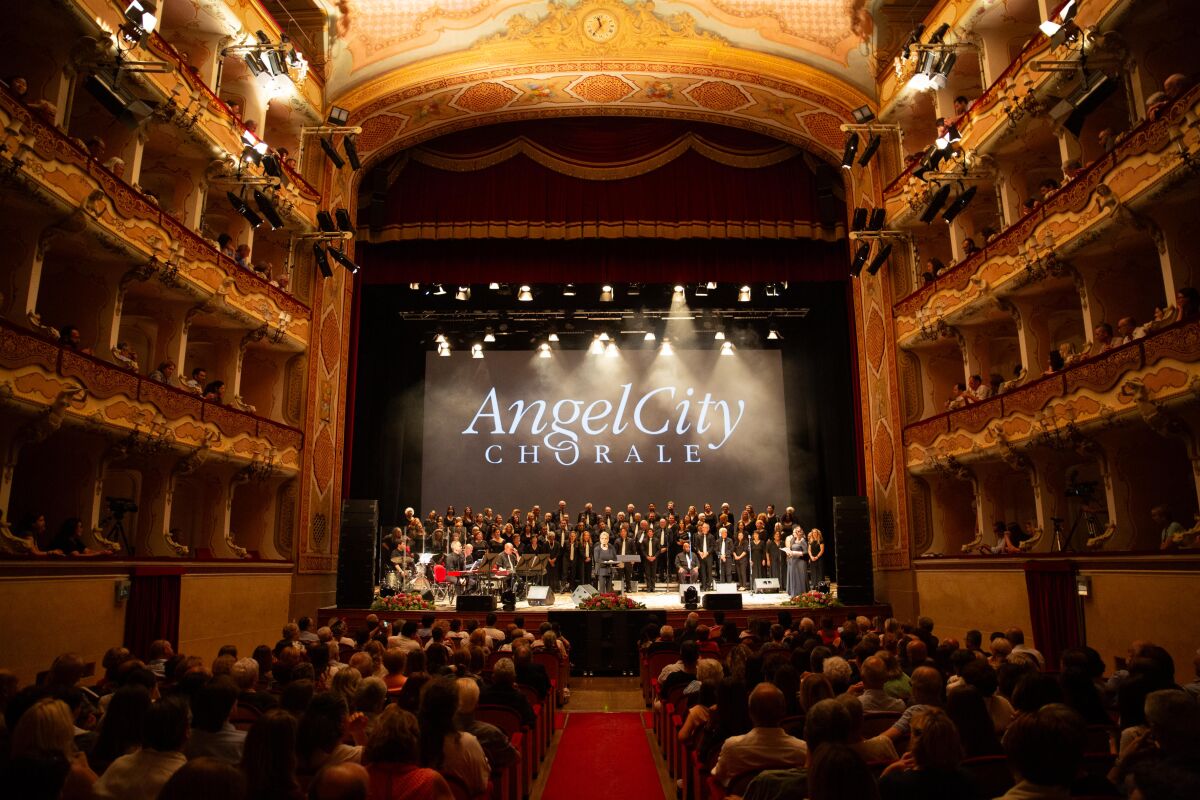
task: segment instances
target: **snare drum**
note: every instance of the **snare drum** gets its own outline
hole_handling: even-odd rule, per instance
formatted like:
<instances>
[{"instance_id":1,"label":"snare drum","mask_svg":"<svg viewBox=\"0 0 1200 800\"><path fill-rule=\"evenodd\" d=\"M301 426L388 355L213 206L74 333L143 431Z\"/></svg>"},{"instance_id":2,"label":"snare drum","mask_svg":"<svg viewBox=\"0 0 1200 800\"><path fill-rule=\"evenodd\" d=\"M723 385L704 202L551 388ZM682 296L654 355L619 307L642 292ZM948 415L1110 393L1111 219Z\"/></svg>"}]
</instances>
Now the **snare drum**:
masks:
<instances>
[{"instance_id":1,"label":"snare drum","mask_svg":"<svg viewBox=\"0 0 1200 800\"><path fill-rule=\"evenodd\" d=\"M431 588L431 584L428 578L421 574L418 574L410 583L409 590L415 592L423 592L427 591Z\"/></svg>"}]
</instances>

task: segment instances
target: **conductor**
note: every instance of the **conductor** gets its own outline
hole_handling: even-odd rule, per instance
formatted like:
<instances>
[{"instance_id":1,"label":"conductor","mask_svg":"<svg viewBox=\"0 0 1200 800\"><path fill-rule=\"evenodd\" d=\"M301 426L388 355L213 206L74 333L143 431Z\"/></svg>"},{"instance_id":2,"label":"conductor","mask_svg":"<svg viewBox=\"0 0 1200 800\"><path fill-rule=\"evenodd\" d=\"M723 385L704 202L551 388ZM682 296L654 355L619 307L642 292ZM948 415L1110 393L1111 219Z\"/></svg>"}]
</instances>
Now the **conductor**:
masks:
<instances>
[{"instance_id":1,"label":"conductor","mask_svg":"<svg viewBox=\"0 0 1200 800\"><path fill-rule=\"evenodd\" d=\"M599 593L610 593L612 589L612 575L613 565L608 562L616 561L616 551L610 544L608 531L603 531L600 535L600 542L594 547L592 563Z\"/></svg>"}]
</instances>

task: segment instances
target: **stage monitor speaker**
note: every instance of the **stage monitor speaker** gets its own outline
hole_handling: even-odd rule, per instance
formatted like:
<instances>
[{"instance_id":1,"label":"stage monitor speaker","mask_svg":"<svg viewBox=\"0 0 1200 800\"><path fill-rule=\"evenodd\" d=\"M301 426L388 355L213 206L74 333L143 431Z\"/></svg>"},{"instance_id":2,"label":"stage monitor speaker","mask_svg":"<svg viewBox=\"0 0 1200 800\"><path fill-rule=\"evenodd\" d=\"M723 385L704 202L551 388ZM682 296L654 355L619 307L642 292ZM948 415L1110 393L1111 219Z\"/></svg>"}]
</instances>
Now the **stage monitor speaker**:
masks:
<instances>
[{"instance_id":1,"label":"stage monitor speaker","mask_svg":"<svg viewBox=\"0 0 1200 800\"><path fill-rule=\"evenodd\" d=\"M342 505L341 526L338 550L336 593L336 603L339 608L368 608L372 603L375 580L378 522L378 504L376 500L345 500Z\"/></svg>"},{"instance_id":2,"label":"stage monitor speaker","mask_svg":"<svg viewBox=\"0 0 1200 800\"><path fill-rule=\"evenodd\" d=\"M576 605L599 593L594 586L590 584L582 584L576 588L572 594L572 602Z\"/></svg>"},{"instance_id":3,"label":"stage monitor speaker","mask_svg":"<svg viewBox=\"0 0 1200 800\"><path fill-rule=\"evenodd\" d=\"M497 607L497 598L493 595L459 595L456 599L456 612L473 612L477 613L482 612L486 613L496 611Z\"/></svg>"},{"instance_id":4,"label":"stage monitor speaker","mask_svg":"<svg viewBox=\"0 0 1200 800\"><path fill-rule=\"evenodd\" d=\"M754 582L754 590L756 593L777 592L781 589L777 578L756 578Z\"/></svg>"},{"instance_id":5,"label":"stage monitor speaker","mask_svg":"<svg viewBox=\"0 0 1200 800\"><path fill-rule=\"evenodd\" d=\"M528 588L527 599L529 607L552 606L555 601L555 596L548 586L539 586L535 585Z\"/></svg>"},{"instance_id":6,"label":"stage monitor speaker","mask_svg":"<svg viewBox=\"0 0 1200 800\"><path fill-rule=\"evenodd\" d=\"M743 609L742 599L742 595L736 592L732 593L724 593L710 592L703 595L702 605L707 610L739 611Z\"/></svg>"},{"instance_id":7,"label":"stage monitor speaker","mask_svg":"<svg viewBox=\"0 0 1200 800\"><path fill-rule=\"evenodd\" d=\"M873 573L869 508L865 497L846 496L833 498L834 542L838 599L844 604L869 604L874 602ZM880 520L881 525L894 524L890 514L886 512Z\"/></svg>"},{"instance_id":8,"label":"stage monitor speaker","mask_svg":"<svg viewBox=\"0 0 1200 800\"><path fill-rule=\"evenodd\" d=\"M714 591L717 593L738 593L739 591L738 586L736 582L727 583L715 582L714 585Z\"/></svg>"}]
</instances>

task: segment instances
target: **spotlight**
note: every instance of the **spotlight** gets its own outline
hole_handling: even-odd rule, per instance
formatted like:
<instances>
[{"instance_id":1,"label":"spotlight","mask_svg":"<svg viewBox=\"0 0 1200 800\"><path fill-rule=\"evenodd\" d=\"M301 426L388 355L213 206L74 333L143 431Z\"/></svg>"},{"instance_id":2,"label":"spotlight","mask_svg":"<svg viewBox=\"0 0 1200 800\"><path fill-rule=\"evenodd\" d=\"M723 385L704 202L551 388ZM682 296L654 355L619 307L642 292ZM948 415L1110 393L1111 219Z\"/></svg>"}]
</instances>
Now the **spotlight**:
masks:
<instances>
[{"instance_id":1,"label":"spotlight","mask_svg":"<svg viewBox=\"0 0 1200 800\"><path fill-rule=\"evenodd\" d=\"M657 337L654 331L647 331L643 336L644 341L655 341Z\"/></svg>"},{"instance_id":2,"label":"spotlight","mask_svg":"<svg viewBox=\"0 0 1200 800\"><path fill-rule=\"evenodd\" d=\"M619 356L619 347L615 341L609 341L604 348L604 356L608 358L614 358Z\"/></svg>"},{"instance_id":3,"label":"spotlight","mask_svg":"<svg viewBox=\"0 0 1200 800\"><path fill-rule=\"evenodd\" d=\"M946 210L943 214L943 218L947 223L951 223L957 216L969 206L977 192L977 186L971 186L961 193L958 197Z\"/></svg>"},{"instance_id":4,"label":"spotlight","mask_svg":"<svg viewBox=\"0 0 1200 800\"><path fill-rule=\"evenodd\" d=\"M588 349L589 354L594 355L600 355L604 353L604 344L598 336L595 336Z\"/></svg>"},{"instance_id":5,"label":"spotlight","mask_svg":"<svg viewBox=\"0 0 1200 800\"><path fill-rule=\"evenodd\" d=\"M448 343L447 337L443 333L439 332L434 336L434 342L440 345Z\"/></svg>"},{"instance_id":6,"label":"spotlight","mask_svg":"<svg viewBox=\"0 0 1200 800\"><path fill-rule=\"evenodd\" d=\"M329 212L326 210L319 210L316 215L319 228L324 232L332 233L336 230L333 219Z\"/></svg>"},{"instance_id":7,"label":"spotlight","mask_svg":"<svg viewBox=\"0 0 1200 800\"><path fill-rule=\"evenodd\" d=\"M551 331L547 338L549 342L560 342L560 337L555 331Z\"/></svg>"},{"instance_id":8,"label":"spotlight","mask_svg":"<svg viewBox=\"0 0 1200 800\"><path fill-rule=\"evenodd\" d=\"M717 287L717 283L712 281L706 282L706 288L709 290L715 290Z\"/></svg>"},{"instance_id":9,"label":"spotlight","mask_svg":"<svg viewBox=\"0 0 1200 800\"><path fill-rule=\"evenodd\" d=\"M326 156L336 169L342 168L345 162L338 154L331 142L329 137L319 137L319 143Z\"/></svg>"},{"instance_id":10,"label":"spotlight","mask_svg":"<svg viewBox=\"0 0 1200 800\"><path fill-rule=\"evenodd\" d=\"M330 125L337 126L345 126L348 120L349 114L348 110L344 108L335 105L331 107L327 120Z\"/></svg>"},{"instance_id":11,"label":"spotlight","mask_svg":"<svg viewBox=\"0 0 1200 800\"><path fill-rule=\"evenodd\" d=\"M880 231L883 227L886 217L886 211L884 207L880 206L872 210L867 226L867 231Z\"/></svg>"},{"instance_id":12,"label":"spotlight","mask_svg":"<svg viewBox=\"0 0 1200 800\"><path fill-rule=\"evenodd\" d=\"M355 233L355 227L348 212L343 208L339 208L335 210L335 215L338 229L344 232Z\"/></svg>"},{"instance_id":13,"label":"spotlight","mask_svg":"<svg viewBox=\"0 0 1200 800\"><path fill-rule=\"evenodd\" d=\"M674 356L674 350L672 344L665 337L660 346L660 353L665 356Z\"/></svg>"},{"instance_id":14,"label":"spotlight","mask_svg":"<svg viewBox=\"0 0 1200 800\"><path fill-rule=\"evenodd\" d=\"M933 50L922 50L918 64L917 72L928 79L932 74L937 63L938 57L938 53Z\"/></svg>"},{"instance_id":15,"label":"spotlight","mask_svg":"<svg viewBox=\"0 0 1200 800\"><path fill-rule=\"evenodd\" d=\"M330 255L352 274L357 274L359 267L342 251L338 249L329 248L328 251Z\"/></svg>"},{"instance_id":16,"label":"spotlight","mask_svg":"<svg viewBox=\"0 0 1200 800\"><path fill-rule=\"evenodd\" d=\"M539 346L538 350L538 354L539 358L551 358L552 356L551 346L547 343L544 343Z\"/></svg>"},{"instance_id":17,"label":"spotlight","mask_svg":"<svg viewBox=\"0 0 1200 800\"><path fill-rule=\"evenodd\" d=\"M437 353L441 357L451 357L451 349L447 342L439 345Z\"/></svg>"},{"instance_id":18,"label":"spotlight","mask_svg":"<svg viewBox=\"0 0 1200 800\"><path fill-rule=\"evenodd\" d=\"M598 339L602 342L607 342L611 340L609 336L606 332L602 332L598 334Z\"/></svg>"},{"instance_id":19,"label":"spotlight","mask_svg":"<svg viewBox=\"0 0 1200 800\"><path fill-rule=\"evenodd\" d=\"M354 135L347 135L343 137L342 146L352 170L358 171L361 167L361 163L358 153Z\"/></svg>"},{"instance_id":20,"label":"spotlight","mask_svg":"<svg viewBox=\"0 0 1200 800\"><path fill-rule=\"evenodd\" d=\"M937 27L928 40L929 43L934 44L942 44L945 36L950 29L950 23L943 23Z\"/></svg>"},{"instance_id":21,"label":"spotlight","mask_svg":"<svg viewBox=\"0 0 1200 800\"><path fill-rule=\"evenodd\" d=\"M313 243L313 248L314 258L323 277L326 278L332 278L333 272L324 248L318 243Z\"/></svg>"},{"instance_id":22,"label":"spotlight","mask_svg":"<svg viewBox=\"0 0 1200 800\"><path fill-rule=\"evenodd\" d=\"M709 291L707 283L700 283L695 287L694 293L696 297L707 297Z\"/></svg>"},{"instance_id":23,"label":"spotlight","mask_svg":"<svg viewBox=\"0 0 1200 800\"><path fill-rule=\"evenodd\" d=\"M882 267L887 260L893 248L893 244L889 242L880 248L878 252L867 267L868 274L874 276Z\"/></svg>"},{"instance_id":24,"label":"spotlight","mask_svg":"<svg viewBox=\"0 0 1200 800\"><path fill-rule=\"evenodd\" d=\"M473 359L480 359L484 358L483 348L481 344L473 344L471 347L471 355Z\"/></svg>"},{"instance_id":25,"label":"spotlight","mask_svg":"<svg viewBox=\"0 0 1200 800\"><path fill-rule=\"evenodd\" d=\"M924 23L918 23L910 33L903 46L902 53L902 57L905 61L910 57L912 46L918 43L924 30Z\"/></svg>"},{"instance_id":26,"label":"spotlight","mask_svg":"<svg viewBox=\"0 0 1200 800\"><path fill-rule=\"evenodd\" d=\"M1042 33L1049 37L1055 36L1060 30L1068 25L1073 19L1078 8L1078 4L1074 0L1070 0L1058 14L1059 22L1048 20L1042 22L1039 27Z\"/></svg>"},{"instance_id":27,"label":"spotlight","mask_svg":"<svg viewBox=\"0 0 1200 800\"><path fill-rule=\"evenodd\" d=\"M868 210L864 207L855 207L852 219L852 231L861 231L866 227L868 214Z\"/></svg>"},{"instance_id":28,"label":"spotlight","mask_svg":"<svg viewBox=\"0 0 1200 800\"><path fill-rule=\"evenodd\" d=\"M878 150L881 143L881 136L875 132L870 135L866 146L858 160L859 166L866 166Z\"/></svg>"},{"instance_id":29,"label":"spotlight","mask_svg":"<svg viewBox=\"0 0 1200 800\"><path fill-rule=\"evenodd\" d=\"M714 340L719 341L723 341L726 337L725 333L723 329L717 329L714 334Z\"/></svg>"},{"instance_id":30,"label":"spotlight","mask_svg":"<svg viewBox=\"0 0 1200 800\"><path fill-rule=\"evenodd\" d=\"M576 296L576 288L573 283L569 283L564 286L562 293L564 297L572 297Z\"/></svg>"},{"instance_id":31,"label":"spotlight","mask_svg":"<svg viewBox=\"0 0 1200 800\"><path fill-rule=\"evenodd\" d=\"M933 196L926 208L920 216L920 220L926 224L931 223L948 199L951 189L950 184L943 184Z\"/></svg>"},{"instance_id":32,"label":"spotlight","mask_svg":"<svg viewBox=\"0 0 1200 800\"><path fill-rule=\"evenodd\" d=\"M675 298L676 297L682 299L685 297L685 286L682 284L675 284L673 288Z\"/></svg>"},{"instance_id":33,"label":"spotlight","mask_svg":"<svg viewBox=\"0 0 1200 800\"><path fill-rule=\"evenodd\" d=\"M738 302L749 302L751 298L751 287L748 285L744 285L739 289L738 296Z\"/></svg>"},{"instance_id":34,"label":"spotlight","mask_svg":"<svg viewBox=\"0 0 1200 800\"><path fill-rule=\"evenodd\" d=\"M485 328L485 335L483 341L486 343L494 343L496 339L492 328Z\"/></svg>"},{"instance_id":35,"label":"spotlight","mask_svg":"<svg viewBox=\"0 0 1200 800\"><path fill-rule=\"evenodd\" d=\"M733 343L729 341L724 341L720 347L720 356L730 356L734 355L734 347Z\"/></svg>"},{"instance_id":36,"label":"spotlight","mask_svg":"<svg viewBox=\"0 0 1200 800\"><path fill-rule=\"evenodd\" d=\"M770 283L765 286L764 292L767 297L780 297L780 285L777 283Z\"/></svg>"},{"instance_id":37,"label":"spotlight","mask_svg":"<svg viewBox=\"0 0 1200 800\"><path fill-rule=\"evenodd\" d=\"M935 74L934 78L935 82L940 82L943 87L957 60L957 54L953 51L946 51L942 56L935 69Z\"/></svg>"},{"instance_id":38,"label":"spotlight","mask_svg":"<svg viewBox=\"0 0 1200 800\"><path fill-rule=\"evenodd\" d=\"M284 227L284 223L270 199L260 191L254 189L253 196L256 204L259 210L271 225L272 229L278 229Z\"/></svg>"},{"instance_id":39,"label":"spotlight","mask_svg":"<svg viewBox=\"0 0 1200 800\"><path fill-rule=\"evenodd\" d=\"M464 302L469 301L471 294L470 286L459 286L456 293L455 298L456 300Z\"/></svg>"},{"instance_id":40,"label":"spotlight","mask_svg":"<svg viewBox=\"0 0 1200 800\"><path fill-rule=\"evenodd\" d=\"M158 21L156 15L156 3L151 0L131 0L124 13L125 18L142 34L148 34L154 31Z\"/></svg>"},{"instance_id":41,"label":"spotlight","mask_svg":"<svg viewBox=\"0 0 1200 800\"><path fill-rule=\"evenodd\" d=\"M517 299L522 302L529 302L533 300L533 296L529 285L521 285L519 289Z\"/></svg>"},{"instance_id":42,"label":"spotlight","mask_svg":"<svg viewBox=\"0 0 1200 800\"><path fill-rule=\"evenodd\" d=\"M851 169L857 150L859 142L859 137L857 132L851 132L846 139L841 165L843 169Z\"/></svg>"},{"instance_id":43,"label":"spotlight","mask_svg":"<svg viewBox=\"0 0 1200 800\"><path fill-rule=\"evenodd\" d=\"M234 210L246 219L254 229L262 225L262 220L246 203L242 198L234 194L230 191L227 191L227 198Z\"/></svg>"},{"instance_id":44,"label":"spotlight","mask_svg":"<svg viewBox=\"0 0 1200 800\"><path fill-rule=\"evenodd\" d=\"M864 105L853 110L852 115L856 124L865 124L877 118L868 105Z\"/></svg>"},{"instance_id":45,"label":"spotlight","mask_svg":"<svg viewBox=\"0 0 1200 800\"><path fill-rule=\"evenodd\" d=\"M247 52L244 57L245 62L253 77L257 77L263 74L267 73L268 69L256 52Z\"/></svg>"},{"instance_id":46,"label":"spotlight","mask_svg":"<svg viewBox=\"0 0 1200 800\"><path fill-rule=\"evenodd\" d=\"M613 286L606 284L602 286L600 297L600 302L612 302L614 298L613 291Z\"/></svg>"},{"instance_id":47,"label":"spotlight","mask_svg":"<svg viewBox=\"0 0 1200 800\"><path fill-rule=\"evenodd\" d=\"M433 289L432 293L436 296L443 296L447 293L442 283L433 283Z\"/></svg>"},{"instance_id":48,"label":"spotlight","mask_svg":"<svg viewBox=\"0 0 1200 800\"><path fill-rule=\"evenodd\" d=\"M864 241L859 247L855 254L851 267L851 275L857 279L870 253L871 247L870 243Z\"/></svg>"},{"instance_id":49,"label":"spotlight","mask_svg":"<svg viewBox=\"0 0 1200 800\"><path fill-rule=\"evenodd\" d=\"M770 327L767 337L768 340L780 340L783 338L776 327Z\"/></svg>"},{"instance_id":50,"label":"spotlight","mask_svg":"<svg viewBox=\"0 0 1200 800\"><path fill-rule=\"evenodd\" d=\"M489 290L498 291L501 289L501 284L497 282L492 282L488 285Z\"/></svg>"},{"instance_id":51,"label":"spotlight","mask_svg":"<svg viewBox=\"0 0 1200 800\"><path fill-rule=\"evenodd\" d=\"M273 77L287 75L287 67L284 58L278 50L270 50L264 53L264 60L269 72Z\"/></svg>"},{"instance_id":52,"label":"spotlight","mask_svg":"<svg viewBox=\"0 0 1200 800\"><path fill-rule=\"evenodd\" d=\"M687 589L684 592L683 597L685 608L689 610L694 610L698 608L699 598L699 593L694 585L689 585Z\"/></svg>"}]
</instances>

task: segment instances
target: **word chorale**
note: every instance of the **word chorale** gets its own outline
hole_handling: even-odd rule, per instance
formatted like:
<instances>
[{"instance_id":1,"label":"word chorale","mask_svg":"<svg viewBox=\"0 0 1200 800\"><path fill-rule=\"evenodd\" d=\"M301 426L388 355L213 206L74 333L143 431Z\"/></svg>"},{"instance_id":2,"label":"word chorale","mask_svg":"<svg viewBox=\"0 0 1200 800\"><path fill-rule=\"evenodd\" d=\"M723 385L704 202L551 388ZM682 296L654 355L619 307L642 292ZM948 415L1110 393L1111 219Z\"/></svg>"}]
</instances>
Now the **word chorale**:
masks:
<instances>
[{"instance_id":1,"label":"word chorale","mask_svg":"<svg viewBox=\"0 0 1200 800\"><path fill-rule=\"evenodd\" d=\"M627 464L652 460L657 463L672 463L664 444L655 444L645 460L636 442L627 447L615 440L628 432L644 436L685 435L703 436L713 431L705 445L710 450L718 450L730 440L745 414L746 400L736 399L736 408L728 401L715 399L707 391L701 400L693 401L695 390L693 386L681 391L673 386L661 386L646 390L634 403L632 383L624 383L617 403L606 399L587 400L563 398L550 405L546 400L517 400L503 408L495 386L490 389L462 435L517 436L521 434L540 438L540 444L521 444L516 464L540 464L539 448L544 446L561 466L572 466L580 460L584 437L606 437L606 443L589 443L595 450L594 464L613 463L614 457ZM683 445L681 463L699 463L702 444L691 442ZM484 460L491 464L503 464L503 444L490 444L483 452Z\"/></svg>"}]
</instances>

